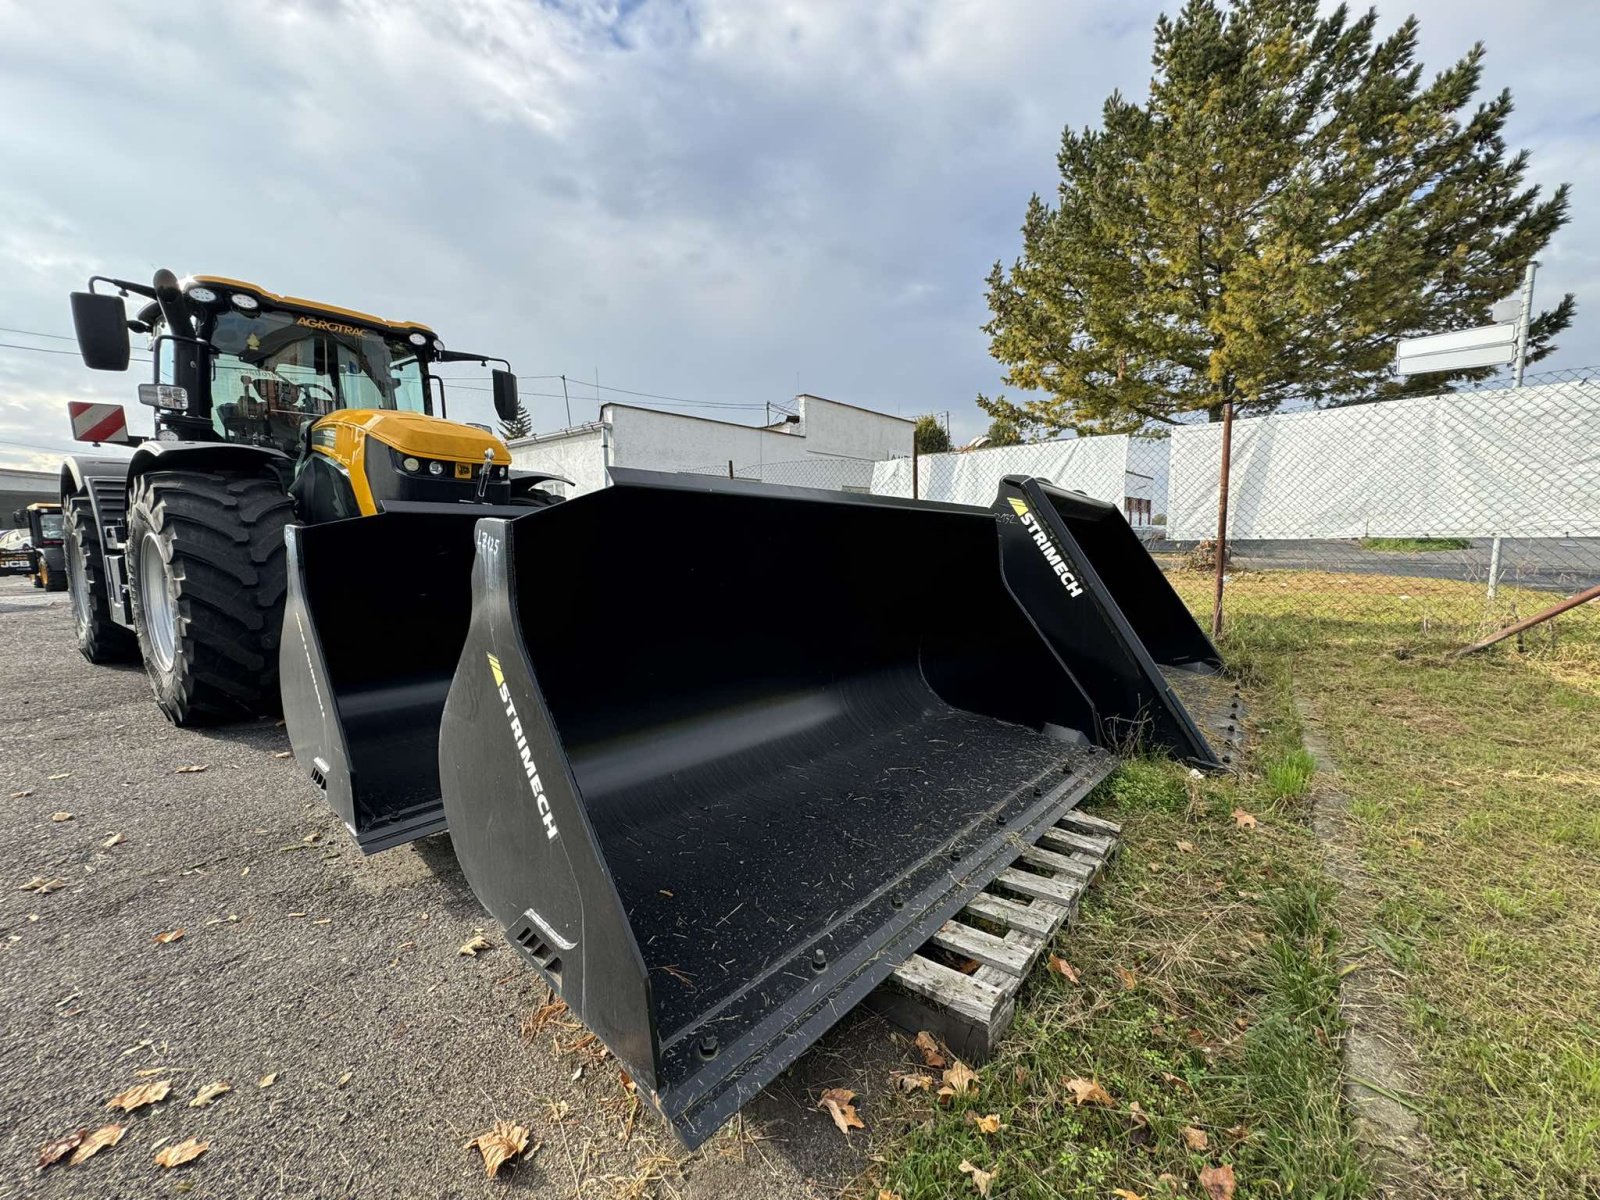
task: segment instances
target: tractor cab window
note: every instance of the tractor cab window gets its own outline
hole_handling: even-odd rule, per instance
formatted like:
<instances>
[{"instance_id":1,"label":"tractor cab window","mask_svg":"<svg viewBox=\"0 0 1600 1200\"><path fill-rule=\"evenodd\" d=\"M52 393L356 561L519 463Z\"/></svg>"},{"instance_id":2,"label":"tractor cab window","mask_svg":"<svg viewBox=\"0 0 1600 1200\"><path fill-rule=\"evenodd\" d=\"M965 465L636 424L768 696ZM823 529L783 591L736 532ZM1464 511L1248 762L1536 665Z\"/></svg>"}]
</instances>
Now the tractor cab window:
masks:
<instances>
[{"instance_id":1,"label":"tractor cab window","mask_svg":"<svg viewBox=\"0 0 1600 1200\"><path fill-rule=\"evenodd\" d=\"M60 542L63 534L63 516L59 513L42 513L38 515L39 535L41 541L47 541Z\"/></svg>"},{"instance_id":2,"label":"tractor cab window","mask_svg":"<svg viewBox=\"0 0 1600 1200\"><path fill-rule=\"evenodd\" d=\"M423 371L414 349L403 342L338 320L281 312L245 313L232 310L217 317L209 333L212 346L211 390L213 426L225 440L274 446L292 455L299 453L309 424L336 409L374 408L426 412Z\"/></svg>"}]
</instances>

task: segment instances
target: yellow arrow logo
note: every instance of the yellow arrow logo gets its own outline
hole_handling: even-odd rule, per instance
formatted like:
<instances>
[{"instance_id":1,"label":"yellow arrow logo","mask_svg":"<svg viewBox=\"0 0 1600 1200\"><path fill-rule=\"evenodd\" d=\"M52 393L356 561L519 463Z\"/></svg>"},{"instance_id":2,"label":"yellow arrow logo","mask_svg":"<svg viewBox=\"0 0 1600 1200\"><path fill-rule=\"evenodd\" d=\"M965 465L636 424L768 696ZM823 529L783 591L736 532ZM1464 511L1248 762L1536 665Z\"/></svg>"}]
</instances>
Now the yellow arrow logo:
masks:
<instances>
[{"instance_id":1,"label":"yellow arrow logo","mask_svg":"<svg viewBox=\"0 0 1600 1200\"><path fill-rule=\"evenodd\" d=\"M499 660L494 654L485 654L497 688L503 684L503 674Z\"/></svg>"}]
</instances>

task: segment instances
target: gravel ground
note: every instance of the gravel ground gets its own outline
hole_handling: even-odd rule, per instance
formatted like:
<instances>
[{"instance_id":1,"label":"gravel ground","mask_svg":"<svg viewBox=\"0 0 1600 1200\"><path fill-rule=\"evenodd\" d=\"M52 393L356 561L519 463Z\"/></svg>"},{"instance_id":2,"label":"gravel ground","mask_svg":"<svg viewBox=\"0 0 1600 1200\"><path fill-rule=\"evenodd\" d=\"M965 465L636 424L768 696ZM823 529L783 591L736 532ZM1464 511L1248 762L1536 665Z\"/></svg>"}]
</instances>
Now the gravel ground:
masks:
<instances>
[{"instance_id":1,"label":"gravel ground","mask_svg":"<svg viewBox=\"0 0 1600 1200\"><path fill-rule=\"evenodd\" d=\"M634 1115L614 1060L574 1044L583 1030L552 1023L530 1034L524 1024L548 997L540 979L513 957L469 890L444 836L364 859L294 767L282 727L270 720L211 731L176 731L159 715L138 667L92 667L75 652L66 597L0 579L0 835L0 1003L6 1014L0 1049L0 1197L470 1197L526 1190L545 1196L834 1196L867 1166L865 1136L844 1140L816 1105L821 1089L845 1085L863 1093L862 1110L904 1053L875 1018L852 1014L707 1146L687 1156L648 1108ZM541 1148L491 1182L465 1143L501 1117L528 1126ZM78 1166L35 1167L43 1143L115 1119L129 1125L123 1142ZM105 1108L108 1098L136 1084L171 1080L169 1098L123 1118ZM196 1162L167 1172L152 1163L155 1149L192 1136L211 1144ZM234 1089L202 1109L188 1105L198 1087L222 1079ZM457 952L480 928L494 947L473 958ZM66 881L49 895L21 888L38 876ZM181 928L183 937L163 945L154 936Z\"/></svg>"}]
</instances>

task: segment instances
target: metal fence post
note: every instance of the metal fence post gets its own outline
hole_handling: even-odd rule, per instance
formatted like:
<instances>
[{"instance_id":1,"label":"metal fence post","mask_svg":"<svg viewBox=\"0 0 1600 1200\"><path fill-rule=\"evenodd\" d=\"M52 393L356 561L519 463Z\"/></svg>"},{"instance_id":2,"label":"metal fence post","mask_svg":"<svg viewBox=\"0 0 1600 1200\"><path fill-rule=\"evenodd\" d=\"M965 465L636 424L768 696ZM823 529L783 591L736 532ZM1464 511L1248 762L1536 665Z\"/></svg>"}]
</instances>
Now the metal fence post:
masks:
<instances>
[{"instance_id":1,"label":"metal fence post","mask_svg":"<svg viewBox=\"0 0 1600 1200\"><path fill-rule=\"evenodd\" d=\"M914 442L913 446L912 463L912 484L911 493L913 499L919 499L919 453L918 448Z\"/></svg>"},{"instance_id":2,"label":"metal fence post","mask_svg":"<svg viewBox=\"0 0 1600 1200\"><path fill-rule=\"evenodd\" d=\"M1532 295L1538 262L1530 260L1525 269L1521 298L1521 308L1518 323L1512 390L1520 389L1523 385L1527 357L1531 318ZM1485 601L1491 605L1496 599L1501 559L1502 538L1497 534L1492 540L1488 582Z\"/></svg>"},{"instance_id":3,"label":"metal fence post","mask_svg":"<svg viewBox=\"0 0 1600 1200\"><path fill-rule=\"evenodd\" d=\"M1233 406L1231 400L1225 403L1223 413L1217 532L1214 545L1215 557L1214 603L1210 635L1215 639L1220 636L1223 623L1224 576L1227 547L1227 525L1231 456L1231 441Z\"/></svg>"},{"instance_id":4,"label":"metal fence post","mask_svg":"<svg viewBox=\"0 0 1600 1200\"><path fill-rule=\"evenodd\" d=\"M734 462L731 458L728 462L728 478L731 480L735 478L735 469Z\"/></svg>"}]
</instances>

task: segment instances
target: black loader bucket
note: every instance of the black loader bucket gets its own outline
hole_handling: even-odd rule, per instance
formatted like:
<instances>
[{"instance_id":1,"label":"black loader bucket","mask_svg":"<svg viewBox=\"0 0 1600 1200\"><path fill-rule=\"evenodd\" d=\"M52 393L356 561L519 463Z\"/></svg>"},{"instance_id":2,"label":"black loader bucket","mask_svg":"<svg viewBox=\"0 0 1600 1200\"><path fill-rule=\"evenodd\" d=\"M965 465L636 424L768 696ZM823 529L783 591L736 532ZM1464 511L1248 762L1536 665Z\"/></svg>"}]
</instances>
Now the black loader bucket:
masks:
<instances>
[{"instance_id":1,"label":"black loader bucket","mask_svg":"<svg viewBox=\"0 0 1600 1200\"><path fill-rule=\"evenodd\" d=\"M1221 766L1229 755L1214 748L1177 692L1187 675L1220 673L1222 662L1214 647L1117 508L1031 477L1009 476L1002 481L994 508L1001 524L1005 571L1026 601L1030 616L1094 703L1101 721L1097 739L1109 746L1142 740L1164 747L1181 758L1206 766ZM1053 591L1054 604L1038 599L1045 590Z\"/></svg>"},{"instance_id":2,"label":"black loader bucket","mask_svg":"<svg viewBox=\"0 0 1600 1200\"><path fill-rule=\"evenodd\" d=\"M1034 584L1012 579L1002 557L1002 524L990 510L617 470L616 486L516 520L482 520L477 531L471 621L439 735L439 776L457 856L478 897L587 1026L607 1044L688 1145L701 1143L1010 864L1024 846L1107 773L1115 760L1091 744L1096 710L1017 597Z\"/></svg>"},{"instance_id":3,"label":"black loader bucket","mask_svg":"<svg viewBox=\"0 0 1600 1200\"><path fill-rule=\"evenodd\" d=\"M480 515L529 511L479 505L397 506L381 514L286 530L290 578L279 659L285 721L298 766L317 784L362 849L370 854L445 829L438 784L438 729L447 691L459 660L470 613L474 529Z\"/></svg>"}]
</instances>

